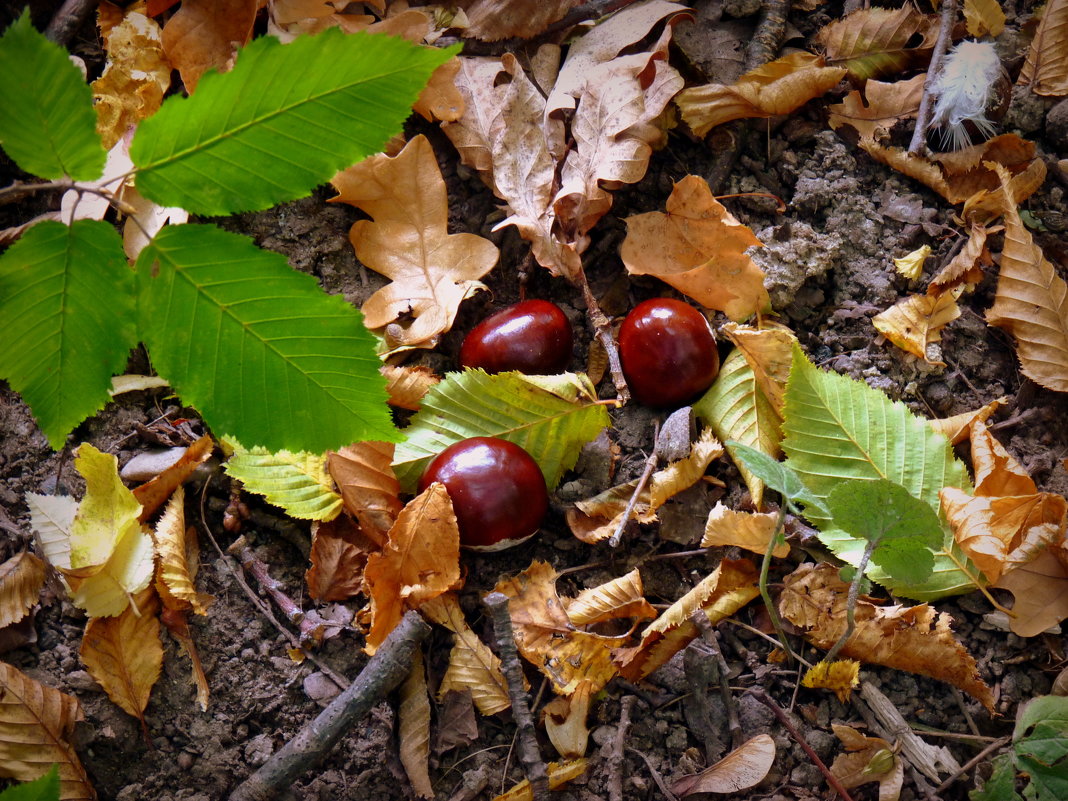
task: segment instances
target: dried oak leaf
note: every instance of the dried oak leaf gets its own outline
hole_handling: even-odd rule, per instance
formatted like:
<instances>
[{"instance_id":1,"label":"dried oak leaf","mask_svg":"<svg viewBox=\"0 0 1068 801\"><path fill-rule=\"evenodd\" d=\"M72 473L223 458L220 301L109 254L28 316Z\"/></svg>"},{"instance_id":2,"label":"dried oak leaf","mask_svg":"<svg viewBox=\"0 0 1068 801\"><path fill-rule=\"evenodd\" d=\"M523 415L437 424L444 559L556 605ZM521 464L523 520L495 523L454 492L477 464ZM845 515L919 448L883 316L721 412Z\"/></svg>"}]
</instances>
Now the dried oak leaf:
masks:
<instances>
[{"instance_id":1,"label":"dried oak leaf","mask_svg":"<svg viewBox=\"0 0 1068 801\"><path fill-rule=\"evenodd\" d=\"M81 707L76 698L39 683L9 664L0 662L0 774L21 781L31 781L43 775L53 763L58 765L60 780L60 800L65 801L92 801L97 796L70 740L76 723L83 718Z\"/></svg>"},{"instance_id":2,"label":"dried oak leaf","mask_svg":"<svg viewBox=\"0 0 1068 801\"><path fill-rule=\"evenodd\" d=\"M718 762L696 774L683 776L672 783L671 789L674 794L684 797L697 793L713 793L732 794L759 784L767 775L775 761L776 748L773 738L767 734L759 734L737 747Z\"/></svg>"},{"instance_id":3,"label":"dried oak leaf","mask_svg":"<svg viewBox=\"0 0 1068 801\"><path fill-rule=\"evenodd\" d=\"M993 228L978 222L972 222L969 226L968 240L960 250L931 280L927 290L928 294L939 294L964 284L975 284L982 280L982 270L979 263L985 258L989 262L989 252L986 247L987 235L1002 230L1000 226Z\"/></svg>"},{"instance_id":4,"label":"dried oak leaf","mask_svg":"<svg viewBox=\"0 0 1068 801\"><path fill-rule=\"evenodd\" d=\"M1031 86L1034 93L1042 95L1055 96L1068 94L1068 0L1050 0L1046 7L1028 53L1017 83Z\"/></svg>"},{"instance_id":5,"label":"dried oak leaf","mask_svg":"<svg viewBox=\"0 0 1068 801\"><path fill-rule=\"evenodd\" d=\"M764 118L789 113L834 87L848 71L840 67L827 67L822 57L803 52L795 52L772 61L746 73L732 85L712 84L688 88L679 93L676 101L684 120L697 136L703 136L714 127L736 119L749 118Z\"/></svg>"},{"instance_id":6,"label":"dried oak leaf","mask_svg":"<svg viewBox=\"0 0 1068 801\"><path fill-rule=\"evenodd\" d=\"M816 36L816 41L824 48L827 64L844 66L852 78L860 81L900 72L932 49L937 35L937 24L933 24L930 18L917 12L912 6L906 5L895 10L876 7L860 9L826 25ZM917 44L913 38L918 35L923 38Z\"/></svg>"},{"instance_id":7,"label":"dried oak leaf","mask_svg":"<svg viewBox=\"0 0 1068 801\"><path fill-rule=\"evenodd\" d=\"M720 502L709 512L700 546L704 548L715 546L736 546L760 554L764 554L776 531L778 512L750 513L733 511ZM772 555L777 558L784 558L789 554L790 546L783 542L774 548Z\"/></svg>"},{"instance_id":8,"label":"dried oak leaf","mask_svg":"<svg viewBox=\"0 0 1068 801\"><path fill-rule=\"evenodd\" d=\"M429 774L429 760L430 704L422 650L416 649L413 655L411 669L399 689L398 720L398 747L401 764L416 796L420 798L434 798L434 793Z\"/></svg>"},{"instance_id":9,"label":"dried oak leaf","mask_svg":"<svg viewBox=\"0 0 1068 801\"><path fill-rule=\"evenodd\" d=\"M847 790L874 781L879 782L879 801L897 801L903 783L904 762L896 753L894 748L882 738L865 736L853 727L840 724L832 724L832 729L848 753L837 755L829 770Z\"/></svg>"},{"instance_id":10,"label":"dried oak leaf","mask_svg":"<svg viewBox=\"0 0 1068 801\"><path fill-rule=\"evenodd\" d=\"M941 339L941 332L944 327L960 316L961 312L956 302L963 288L959 287L936 295L926 294L910 295L874 317L872 322L877 331L898 347L921 358L928 364L946 366L941 359L941 348L937 344Z\"/></svg>"},{"instance_id":11,"label":"dried oak leaf","mask_svg":"<svg viewBox=\"0 0 1068 801\"><path fill-rule=\"evenodd\" d=\"M160 638L160 602L154 588L149 587L137 595L119 617L92 618L88 621L79 650L79 654L89 673L103 687L109 698L129 714L141 721L143 728L147 729L143 714L153 687L160 675L163 658L163 647Z\"/></svg>"},{"instance_id":12,"label":"dried oak leaf","mask_svg":"<svg viewBox=\"0 0 1068 801\"><path fill-rule=\"evenodd\" d=\"M191 529L194 536L188 539L184 513L184 488L177 487L154 530L154 541L158 558L156 576L156 586L165 607L180 610L191 610L200 615L206 615L208 608L214 600L213 595L197 592L194 583L195 574L199 564L197 544L195 538L195 529Z\"/></svg>"},{"instance_id":13,"label":"dried oak leaf","mask_svg":"<svg viewBox=\"0 0 1068 801\"><path fill-rule=\"evenodd\" d=\"M920 674L948 682L976 698L989 710L993 709L994 698L991 689L982 679L974 659L953 636L950 626L952 619L947 613L938 613L927 604L905 607L900 605L878 606L868 600L858 600L855 611L856 629L840 652L843 657ZM779 600L779 612L789 621L803 630L807 639L819 648L829 649L847 629L846 602L848 585L839 578L837 568L828 564L804 563L784 579L784 588Z\"/></svg>"},{"instance_id":14,"label":"dried oak leaf","mask_svg":"<svg viewBox=\"0 0 1068 801\"><path fill-rule=\"evenodd\" d=\"M998 37L1005 28L1006 15L997 0L964 0L964 14L969 35L975 37L987 35ZM1065 57L1068 57L1068 50L1065 50Z\"/></svg>"},{"instance_id":15,"label":"dried oak leaf","mask_svg":"<svg viewBox=\"0 0 1068 801\"><path fill-rule=\"evenodd\" d=\"M223 72L232 67L237 49L249 41L260 0L183 0L180 8L167 22L162 31L163 48L168 61L178 69L187 92L192 93L203 73L213 68Z\"/></svg>"},{"instance_id":16,"label":"dried oak leaf","mask_svg":"<svg viewBox=\"0 0 1068 801\"><path fill-rule=\"evenodd\" d=\"M366 640L366 651L371 655L400 621L406 609L417 609L422 603L462 584L459 565L459 533L455 513L444 485L435 482L403 508L389 532L388 541L381 552L370 555L364 573L367 594L370 598L372 622Z\"/></svg>"},{"instance_id":17,"label":"dried oak leaf","mask_svg":"<svg viewBox=\"0 0 1068 801\"><path fill-rule=\"evenodd\" d=\"M409 366L384 365L379 371L388 379L386 388L389 403L394 406L418 412L421 407L421 401L430 388L441 381L440 377L429 368L421 365Z\"/></svg>"},{"instance_id":18,"label":"dried oak leaf","mask_svg":"<svg viewBox=\"0 0 1068 801\"><path fill-rule=\"evenodd\" d=\"M545 30L548 26L564 17L568 11L580 4L581 0L496 0L476 0L466 8L468 26L464 31L464 36L485 41L498 41L509 38L531 38Z\"/></svg>"},{"instance_id":19,"label":"dried oak leaf","mask_svg":"<svg viewBox=\"0 0 1068 801\"><path fill-rule=\"evenodd\" d=\"M1017 205L1023 200L1012 185L1008 170L999 164L990 164L1001 179L1005 238L994 305L986 313L988 323L1008 331L1015 339L1022 372L1037 383L1059 392L1068 392L1068 284L1045 257L1020 218Z\"/></svg>"},{"instance_id":20,"label":"dried oak leaf","mask_svg":"<svg viewBox=\"0 0 1068 801\"><path fill-rule=\"evenodd\" d=\"M716 200L705 179L691 174L676 183L666 203L666 213L651 212L626 218L627 234L619 255L631 275L654 275L708 308L724 311L732 320L742 320L768 307L769 299L764 283L764 274L747 253L748 248L762 245L749 228L741 223Z\"/></svg>"},{"instance_id":21,"label":"dried oak leaf","mask_svg":"<svg viewBox=\"0 0 1068 801\"><path fill-rule=\"evenodd\" d=\"M617 649L612 655L621 675L631 681L647 676L664 664L700 634L690 617L699 610L703 611L713 625L732 614L759 595L756 567L748 560L723 559L716 569L681 598L675 602L643 631L640 643L636 646Z\"/></svg>"},{"instance_id":22,"label":"dried oak leaf","mask_svg":"<svg viewBox=\"0 0 1068 801\"><path fill-rule=\"evenodd\" d=\"M364 570L370 553L377 551L379 547L368 538L349 516L341 515L330 521L313 524L314 533L309 557L310 565L305 574L309 595L319 602L342 601L362 592L364 587Z\"/></svg>"},{"instance_id":23,"label":"dried oak leaf","mask_svg":"<svg viewBox=\"0 0 1068 801\"><path fill-rule=\"evenodd\" d=\"M373 294L362 307L368 329L384 329L388 348L435 347L440 334L450 329L461 302L485 286L479 280L497 263L498 249L492 242L474 234L448 234L448 207L445 184L429 141L421 134L410 141L396 157L375 155L339 173L331 181L339 193L331 202L344 202L358 207L374 219L356 221L349 234L360 262L393 280Z\"/></svg>"},{"instance_id":24,"label":"dried oak leaf","mask_svg":"<svg viewBox=\"0 0 1068 801\"><path fill-rule=\"evenodd\" d=\"M46 575L45 563L29 551L22 551L0 565L0 630L21 620L38 600Z\"/></svg>"},{"instance_id":25,"label":"dried oak leaf","mask_svg":"<svg viewBox=\"0 0 1068 801\"><path fill-rule=\"evenodd\" d=\"M363 441L327 454L327 469L337 485L345 508L358 522L362 533L380 548L385 545L388 534L403 507L399 497L400 486L392 466L395 449L394 443Z\"/></svg>"},{"instance_id":26,"label":"dried oak leaf","mask_svg":"<svg viewBox=\"0 0 1068 801\"><path fill-rule=\"evenodd\" d=\"M546 733L557 752L565 759L583 758L588 746L589 730L586 722L590 706L593 684L588 681L582 681L570 697L557 696L542 708L541 717Z\"/></svg>"}]
</instances>

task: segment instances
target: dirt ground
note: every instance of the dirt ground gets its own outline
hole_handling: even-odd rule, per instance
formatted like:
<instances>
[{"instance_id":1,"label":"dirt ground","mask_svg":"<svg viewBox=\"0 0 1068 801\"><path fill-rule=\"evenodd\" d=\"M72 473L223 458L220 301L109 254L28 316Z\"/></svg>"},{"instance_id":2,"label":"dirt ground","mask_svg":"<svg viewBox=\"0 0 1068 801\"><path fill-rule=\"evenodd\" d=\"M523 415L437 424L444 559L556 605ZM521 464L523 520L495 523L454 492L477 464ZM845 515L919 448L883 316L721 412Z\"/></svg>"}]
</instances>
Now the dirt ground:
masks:
<instances>
[{"instance_id":1,"label":"dirt ground","mask_svg":"<svg viewBox=\"0 0 1068 801\"><path fill-rule=\"evenodd\" d=\"M948 417L1006 395L1010 401L993 422L998 438L1029 470L1041 490L1068 494L1068 396L1042 389L1022 376L1009 339L982 319L994 296L992 275L961 301L963 314L943 332L944 368L927 365L878 337L870 319L905 295L911 283L894 272L890 259L930 243L929 275L953 246L953 209L928 189L879 164L829 130L819 100L786 119L748 125L739 161L717 193L772 192L787 202L785 214L759 197L727 200L728 208L767 245L753 255L765 270L775 308L817 364L868 382L926 416ZM86 716L78 731L78 749L102 800L215 801L224 797L320 711L325 682L314 663L295 664L286 654L287 641L249 601L234 577L235 564L203 541L199 589L217 596L209 615L191 622L213 695L206 713L195 704L188 658L168 636L163 672L145 714L152 743L146 742L138 723L108 699L77 659L85 614L50 590L32 618L32 638L0 656L37 680L79 697ZM477 631L492 642L488 623L478 615L478 597L498 580L542 558L561 570L582 566L559 581L564 595L640 568L649 601L668 605L713 569L723 552L676 559L658 557L696 547L708 511L719 497L736 504L744 486L725 458L709 468L727 490L704 484L670 502L660 525L635 529L618 550L584 544L571 536L562 516L567 504L607 487L605 471L591 458L563 480L539 537L503 554L465 555L464 606ZM1065 636L1056 632L1024 640L987 622L988 601L975 594L938 602L996 694L996 716L942 682L873 666L861 672L935 745L945 745L962 765L995 738L1010 733L1018 704L1048 691L1065 661ZM553 796L563 801L606 799L612 743L624 695L637 695L624 755L624 799L664 799L651 770L669 781L722 757L729 738L718 692L711 692L712 722L699 719L681 654L638 687L614 680L592 707L588 773ZM312 197L257 214L216 221L250 236L358 305L385 281L357 263L347 237L356 210L324 202L333 192L323 187ZM454 369L461 338L485 314L518 300L526 245L512 230L490 231L501 216L496 200L435 127L419 124L409 130L429 135L449 188L451 230L479 233L501 246L502 261L486 280L491 290L467 301L438 350L415 358L439 371ZM586 266L593 289L609 315L621 315L642 299L672 292L653 278L627 278L618 257L626 215L662 209L674 182L688 174L709 175L714 155L707 145L675 131L640 183L617 192L614 210L597 226ZM68 452L53 453L18 396L0 382L0 562L31 543L23 492L81 492ZM385 699L347 735L323 765L303 776L292 791L299 799L402 799L412 797L397 753L394 706ZM765 666L769 645L744 627L721 623L732 688L761 686L793 715L810 745L828 764L840 750L831 722L865 723L857 708L823 692L796 688L797 672ZM490 799L521 777L511 746L515 730L509 714L478 718L478 737L471 744L433 753L431 775L438 798ZM72 433L69 443L89 442L125 461L157 446L170 421L184 416L199 433L197 415L160 390L123 395ZM745 735L769 732L779 748L775 766L761 785L732 797L776 801L826 798L830 793L820 772L764 706L736 691ZM243 498L255 513L243 530L255 551L298 602L311 606L303 587L310 531L253 496ZM724 68L700 55L703 41L718 59L732 61L730 41L744 41L758 3L727 2L732 40L714 38L703 3L696 22L680 28L678 57L693 77ZM1048 230L1034 235L1050 260L1068 278L1065 185L1051 177L1027 205ZM1065 131L1048 121L1054 102L1017 92L1003 127L1035 141L1042 155L1065 154ZM623 449L616 481L636 476L651 445L655 413L633 404L613 411L611 436ZM579 292L538 268L525 284L526 297L556 300L575 322L576 340L572 369L583 370L590 337ZM223 549L236 538L221 527L231 481L218 469L188 496L187 519L211 531ZM350 679L366 662L359 633L349 629L324 643L317 658ZM791 22L806 37L843 10L830 2L817 11L792 15ZM426 644L432 682L443 675L449 642L440 630ZM971 770L939 797L965 800L977 773ZM775 561L773 581L810 556L796 546L789 558ZM931 797L910 772L906 778L902 801ZM1018 2L1008 24L1017 27L1030 16L1032 2ZM529 671L539 707L552 697L533 669ZM739 621L760 626L759 601L740 611ZM877 784L854 790L856 799L875 799ZM3 223L36 208L3 209ZM149 368L143 353L132 356L131 371ZM73 49L92 47L88 27ZM358 602L333 611L350 620ZM0 183L9 183L11 165L2 165ZM600 394L613 396L607 379Z\"/></svg>"}]
</instances>

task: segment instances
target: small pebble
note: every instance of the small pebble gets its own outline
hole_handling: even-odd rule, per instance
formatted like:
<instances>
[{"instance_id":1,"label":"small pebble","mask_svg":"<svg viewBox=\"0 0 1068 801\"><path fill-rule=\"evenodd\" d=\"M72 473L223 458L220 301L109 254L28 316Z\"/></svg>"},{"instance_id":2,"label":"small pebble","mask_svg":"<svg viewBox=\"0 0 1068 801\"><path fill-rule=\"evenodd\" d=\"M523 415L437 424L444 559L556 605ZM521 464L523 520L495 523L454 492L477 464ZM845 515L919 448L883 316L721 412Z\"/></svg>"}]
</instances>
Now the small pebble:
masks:
<instances>
[{"instance_id":1,"label":"small pebble","mask_svg":"<svg viewBox=\"0 0 1068 801\"><path fill-rule=\"evenodd\" d=\"M195 761L195 756L187 751L181 751L176 760L178 768L184 771L191 769Z\"/></svg>"},{"instance_id":2,"label":"small pebble","mask_svg":"<svg viewBox=\"0 0 1068 801\"><path fill-rule=\"evenodd\" d=\"M339 695L341 690L331 679L321 672L314 672L306 677L303 682L304 691L307 696L324 707L328 705L331 700Z\"/></svg>"}]
</instances>

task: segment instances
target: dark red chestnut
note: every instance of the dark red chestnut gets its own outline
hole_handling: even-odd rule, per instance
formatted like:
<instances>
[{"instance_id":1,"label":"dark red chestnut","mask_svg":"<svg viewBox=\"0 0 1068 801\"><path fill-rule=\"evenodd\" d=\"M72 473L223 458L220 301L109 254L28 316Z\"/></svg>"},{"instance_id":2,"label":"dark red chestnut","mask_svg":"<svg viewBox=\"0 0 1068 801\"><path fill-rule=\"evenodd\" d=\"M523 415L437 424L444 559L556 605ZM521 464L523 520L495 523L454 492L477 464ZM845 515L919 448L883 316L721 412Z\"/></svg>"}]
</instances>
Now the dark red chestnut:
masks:
<instances>
[{"instance_id":1,"label":"dark red chestnut","mask_svg":"<svg viewBox=\"0 0 1068 801\"><path fill-rule=\"evenodd\" d=\"M458 442L445 449L429 463L419 482L420 493L436 480L445 485L457 517L462 545L483 550L498 550L518 544L536 532L548 508L548 496L543 474L534 459L521 447L506 440L490 437L475 437Z\"/></svg>"},{"instance_id":2,"label":"dark red chestnut","mask_svg":"<svg viewBox=\"0 0 1068 801\"><path fill-rule=\"evenodd\" d=\"M541 300L527 300L511 306L492 315L473 328L463 341L460 354L460 362L464 367L481 368L490 373L515 370L532 375L560 373L566 369L572 353L572 332L570 323L561 309L553 303Z\"/></svg>"},{"instance_id":3,"label":"dark red chestnut","mask_svg":"<svg viewBox=\"0 0 1068 801\"><path fill-rule=\"evenodd\" d=\"M636 400L645 405L657 407L680 406L711 386L719 370L719 357L715 339L707 319L693 307L678 300L662 298L643 301L627 315L619 332L618 341L621 364L625 378Z\"/></svg>"}]
</instances>

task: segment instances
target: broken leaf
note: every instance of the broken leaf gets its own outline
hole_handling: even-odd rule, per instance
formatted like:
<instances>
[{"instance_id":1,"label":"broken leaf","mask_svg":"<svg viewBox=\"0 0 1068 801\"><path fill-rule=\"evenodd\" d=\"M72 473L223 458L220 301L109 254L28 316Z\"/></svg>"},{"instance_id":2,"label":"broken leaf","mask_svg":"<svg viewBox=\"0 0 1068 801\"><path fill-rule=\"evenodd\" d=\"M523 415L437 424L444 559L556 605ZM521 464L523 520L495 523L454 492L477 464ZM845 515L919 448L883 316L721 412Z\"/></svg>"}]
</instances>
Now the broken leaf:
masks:
<instances>
[{"instance_id":1,"label":"broken leaf","mask_svg":"<svg viewBox=\"0 0 1068 801\"><path fill-rule=\"evenodd\" d=\"M848 703L852 690L859 686L859 675L860 662L850 659L827 662L822 660L808 670L802 680L800 685L809 688L829 689L833 691L840 702L844 704Z\"/></svg>"},{"instance_id":2,"label":"broken leaf","mask_svg":"<svg viewBox=\"0 0 1068 801\"><path fill-rule=\"evenodd\" d=\"M434 798L434 793L429 774L430 705L422 650L416 649L413 655L411 669L399 689L398 727L399 757L415 795L421 798Z\"/></svg>"},{"instance_id":3,"label":"broken leaf","mask_svg":"<svg viewBox=\"0 0 1068 801\"><path fill-rule=\"evenodd\" d=\"M856 130L862 138L878 141L887 132L900 120L915 118L922 96L926 73L922 73L906 80L889 83L870 79L865 82L863 91L853 89L840 103L828 106L829 117L828 122L832 129L836 130L843 125L848 125Z\"/></svg>"},{"instance_id":4,"label":"broken leaf","mask_svg":"<svg viewBox=\"0 0 1068 801\"><path fill-rule=\"evenodd\" d=\"M672 792L682 797L698 793L713 793L730 794L753 787L764 780L774 763L776 751L775 742L769 734L760 734L750 739L732 751L720 761L696 774L681 777L671 785Z\"/></svg>"},{"instance_id":5,"label":"broken leaf","mask_svg":"<svg viewBox=\"0 0 1068 801\"><path fill-rule=\"evenodd\" d=\"M776 532L778 513L748 513L731 510L720 501L709 513L700 547L705 548L715 546L736 546L763 555ZM790 547L783 541L773 549L772 555L777 558L784 558L790 553Z\"/></svg>"},{"instance_id":6,"label":"broken leaf","mask_svg":"<svg viewBox=\"0 0 1068 801\"><path fill-rule=\"evenodd\" d=\"M929 294L940 294L963 284L976 284L982 279L981 260L985 258L989 264L989 253L986 248L987 235L1001 229L1000 227L992 229L981 223L972 222L969 227L968 240L952 259L931 280L927 290Z\"/></svg>"},{"instance_id":7,"label":"broken leaf","mask_svg":"<svg viewBox=\"0 0 1068 801\"><path fill-rule=\"evenodd\" d=\"M161 622L166 626L171 637L175 639L186 653L191 662L192 679L196 690L196 701L202 712L207 712L210 690L206 675L194 643L188 623L187 612L180 610L174 610L164 607L160 617Z\"/></svg>"},{"instance_id":8,"label":"broken leaf","mask_svg":"<svg viewBox=\"0 0 1068 801\"><path fill-rule=\"evenodd\" d=\"M933 47L937 29L930 19L916 11L914 7L906 5L895 9L875 7L859 9L825 26L817 35L816 40L825 49L827 64L845 66L852 79L863 80L900 72L913 61L921 57ZM922 39L918 42L914 39L917 35Z\"/></svg>"},{"instance_id":9,"label":"broken leaf","mask_svg":"<svg viewBox=\"0 0 1068 801\"><path fill-rule=\"evenodd\" d=\"M921 358L929 364L944 366L940 345L941 332L944 327L959 317L961 313L956 301L963 289L959 288L933 295L927 294L910 295L874 317L872 322L876 330L898 347Z\"/></svg>"},{"instance_id":10,"label":"broken leaf","mask_svg":"<svg viewBox=\"0 0 1068 801\"><path fill-rule=\"evenodd\" d=\"M1006 15L997 0L964 0L964 14L969 35L975 37L987 35L998 37L1004 29L1006 20ZM1068 49L1064 53L1068 57Z\"/></svg>"},{"instance_id":11,"label":"broken leaf","mask_svg":"<svg viewBox=\"0 0 1068 801\"><path fill-rule=\"evenodd\" d=\"M851 726L832 724L832 729L848 753L837 755L830 769L832 774L840 781L846 790L874 781L879 782L879 801L898 801L903 782L904 761L897 756L893 747L882 738L865 736Z\"/></svg>"},{"instance_id":12,"label":"broken leaf","mask_svg":"<svg viewBox=\"0 0 1068 801\"><path fill-rule=\"evenodd\" d=\"M1068 0L1050 0L1045 9L1041 21L1033 39L1017 83L1023 85L1030 85L1036 94L1058 96L1068 94Z\"/></svg>"},{"instance_id":13,"label":"broken leaf","mask_svg":"<svg viewBox=\"0 0 1068 801\"><path fill-rule=\"evenodd\" d=\"M346 509L357 521L363 534L381 547L403 506L399 498L400 487L391 465L394 455L395 447L393 443L365 441L341 448L338 452L327 454L327 468L339 488Z\"/></svg>"},{"instance_id":14,"label":"broken leaf","mask_svg":"<svg viewBox=\"0 0 1068 801\"><path fill-rule=\"evenodd\" d=\"M721 332L742 351L761 389L780 416L785 402L785 391L791 368L793 347L797 340L795 334L786 327L773 323L765 323L765 327L759 328L728 323L721 327Z\"/></svg>"},{"instance_id":15,"label":"broken leaf","mask_svg":"<svg viewBox=\"0 0 1068 801\"><path fill-rule=\"evenodd\" d=\"M985 405L979 409L959 414L949 418L939 419L932 419L928 421L932 429L946 437L949 442L954 445L969 437L972 426L977 423L983 423L1001 407L1007 403L1008 397L1001 397Z\"/></svg>"},{"instance_id":16,"label":"broken leaf","mask_svg":"<svg viewBox=\"0 0 1068 801\"><path fill-rule=\"evenodd\" d=\"M356 221L349 234L360 262L393 280L375 293L362 306L367 328L384 329L389 348L434 347L440 334L450 330L461 302L484 286L479 280L497 263L498 249L493 243L474 234L449 234L446 189L433 150L425 136L420 135L411 140L397 156L373 155L333 177L332 183L339 193L331 202L344 202L358 207L373 219ZM407 323L398 320L411 317Z\"/></svg>"},{"instance_id":17,"label":"broken leaf","mask_svg":"<svg viewBox=\"0 0 1068 801\"><path fill-rule=\"evenodd\" d=\"M390 404L397 407L416 411L420 408L422 399L432 386L440 382L441 378L434 373L430 368L423 366L402 366L384 365L380 370L387 380L387 391Z\"/></svg>"},{"instance_id":18,"label":"broken leaf","mask_svg":"<svg viewBox=\"0 0 1068 801\"><path fill-rule=\"evenodd\" d=\"M551 762L546 765L548 776L549 789L556 789L585 773L587 766L586 758L581 758L562 763ZM534 797L532 789L528 780L524 778L507 792L495 797L492 801L533 801Z\"/></svg>"},{"instance_id":19,"label":"broken leaf","mask_svg":"<svg viewBox=\"0 0 1068 801\"><path fill-rule=\"evenodd\" d=\"M180 9L167 21L162 34L163 48L169 62L179 70L187 92L193 93L202 74L213 68L223 73L232 67L236 50L246 44L251 36L254 20L260 3L256 0L183 0Z\"/></svg>"},{"instance_id":20,"label":"broken leaf","mask_svg":"<svg viewBox=\"0 0 1068 801\"><path fill-rule=\"evenodd\" d=\"M155 528L155 544L158 557L157 583L162 583L161 596L165 605L172 608L191 609L201 615L206 615L208 606L215 600L212 595L197 592L193 581L197 562L189 563L188 546L187 537L184 512L184 489L178 486Z\"/></svg>"},{"instance_id":21,"label":"broken leaf","mask_svg":"<svg viewBox=\"0 0 1068 801\"><path fill-rule=\"evenodd\" d=\"M926 260L931 254L931 250L930 246L926 244L902 257L893 259L896 271L904 277L910 280L916 280L922 275L923 265Z\"/></svg>"},{"instance_id":22,"label":"broken leaf","mask_svg":"<svg viewBox=\"0 0 1068 801\"><path fill-rule=\"evenodd\" d=\"M1048 549L1043 551L1032 561L1006 573L992 586L1011 592L1016 600L1012 608L1013 615L1009 620L1009 626L1013 633L1022 637L1034 637L1068 618L1068 567Z\"/></svg>"},{"instance_id":23,"label":"broken leaf","mask_svg":"<svg viewBox=\"0 0 1068 801\"><path fill-rule=\"evenodd\" d=\"M65 496L43 495L35 493L25 493L23 497L30 511L30 524L40 543L44 557L54 565L70 565L70 529L78 509L78 503L72 498Z\"/></svg>"},{"instance_id":24,"label":"broken leaf","mask_svg":"<svg viewBox=\"0 0 1068 801\"><path fill-rule=\"evenodd\" d=\"M155 512L193 473L197 467L211 457L214 446L211 436L205 435L198 439L185 450L181 457L151 480L133 489L133 495L142 506L140 518L141 522L147 521Z\"/></svg>"},{"instance_id":25,"label":"broken leaf","mask_svg":"<svg viewBox=\"0 0 1068 801\"><path fill-rule=\"evenodd\" d=\"M342 507L342 497L335 491L333 479L326 469L326 461L322 455L303 451L294 453L283 449L274 453L263 447L245 448L233 438L223 438L233 452L225 467L227 474L241 482L246 490L263 496L271 503L283 509L293 517L315 520L330 520L338 515Z\"/></svg>"},{"instance_id":26,"label":"broken leaf","mask_svg":"<svg viewBox=\"0 0 1068 801\"><path fill-rule=\"evenodd\" d=\"M994 697L990 688L981 677L974 659L954 637L951 628L952 619L946 612L938 613L926 603L908 608L900 605L878 606L867 600L858 600L855 610L856 629L840 652L843 657L920 674L948 682L976 698L989 710L993 708ZM784 588L779 599L779 609L784 618L805 631L806 638L819 648L829 649L847 630L846 612L848 585L839 578L838 569L831 565L804 563L784 579Z\"/></svg>"},{"instance_id":27,"label":"broken leaf","mask_svg":"<svg viewBox=\"0 0 1068 801\"><path fill-rule=\"evenodd\" d=\"M742 320L766 308L770 302L764 286L764 274L746 252L749 247L762 245L749 228L738 221L714 198L706 180L691 174L676 183L666 203L666 213L652 212L626 218L628 232L619 255L631 275L654 275L709 308L723 311L734 320Z\"/></svg>"},{"instance_id":28,"label":"broken leaf","mask_svg":"<svg viewBox=\"0 0 1068 801\"><path fill-rule=\"evenodd\" d=\"M657 613L645 598L639 570L635 568L626 574L603 584L582 590L578 595L570 599L562 599L568 617L577 627L620 618L655 618Z\"/></svg>"},{"instance_id":29,"label":"broken leaf","mask_svg":"<svg viewBox=\"0 0 1068 801\"><path fill-rule=\"evenodd\" d=\"M309 559L311 564L305 574L309 595L319 602L346 600L363 591L363 581L364 571L369 554L375 550L376 546L347 515L341 515L331 521L319 524L315 527Z\"/></svg>"},{"instance_id":30,"label":"broken leaf","mask_svg":"<svg viewBox=\"0 0 1068 801\"><path fill-rule=\"evenodd\" d=\"M570 697L556 697L542 708L542 718L547 735L557 752L565 759L581 758L587 751L589 732L586 721L590 708L592 684L583 680Z\"/></svg>"},{"instance_id":31,"label":"broken leaf","mask_svg":"<svg viewBox=\"0 0 1068 801\"><path fill-rule=\"evenodd\" d=\"M516 3L510 0L476 0L465 9L469 23L463 35L485 41L497 41L514 37L528 39L540 33L551 24L562 18L570 9L579 4L581 0L550 0L534 3Z\"/></svg>"},{"instance_id":32,"label":"broken leaf","mask_svg":"<svg viewBox=\"0 0 1068 801\"><path fill-rule=\"evenodd\" d=\"M0 564L0 630L21 620L38 600L46 576L46 566L41 560L29 551L23 551Z\"/></svg>"}]
</instances>

